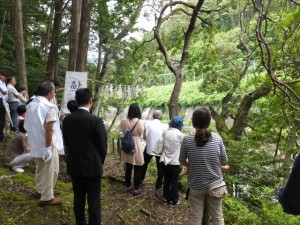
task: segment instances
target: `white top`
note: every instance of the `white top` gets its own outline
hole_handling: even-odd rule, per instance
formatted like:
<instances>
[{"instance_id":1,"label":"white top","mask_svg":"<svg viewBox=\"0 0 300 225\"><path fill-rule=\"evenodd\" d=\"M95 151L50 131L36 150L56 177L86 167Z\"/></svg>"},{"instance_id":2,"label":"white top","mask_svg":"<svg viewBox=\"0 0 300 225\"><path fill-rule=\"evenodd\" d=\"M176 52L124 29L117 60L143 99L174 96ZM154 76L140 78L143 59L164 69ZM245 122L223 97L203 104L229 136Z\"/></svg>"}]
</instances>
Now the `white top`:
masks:
<instances>
[{"instance_id":1,"label":"white top","mask_svg":"<svg viewBox=\"0 0 300 225\"><path fill-rule=\"evenodd\" d=\"M20 102L20 101L25 104L26 102L26 100L23 95L18 92L13 85L9 84L7 85L8 93L8 102Z\"/></svg>"},{"instance_id":2,"label":"white top","mask_svg":"<svg viewBox=\"0 0 300 225\"><path fill-rule=\"evenodd\" d=\"M144 125L145 126L146 142L147 150L147 154L152 155L157 155L153 152L152 151L153 149L156 144L162 135L165 130L167 130L168 126L169 125L163 124L159 121L161 120L155 119L154 119L150 121L146 121Z\"/></svg>"},{"instance_id":3,"label":"white top","mask_svg":"<svg viewBox=\"0 0 300 225\"><path fill-rule=\"evenodd\" d=\"M50 103L45 97L39 96L34 98L31 103L26 106L27 110L25 118L24 127L27 132L28 136L28 140L32 155L32 157L42 158L43 154L43 151L46 146L45 133L45 127L44 127L47 122L54 122L53 126L53 130L52 145L56 147L59 153L60 154L64 154L62 135L60 127L59 116L59 112L56 105Z\"/></svg>"},{"instance_id":4,"label":"white top","mask_svg":"<svg viewBox=\"0 0 300 225\"><path fill-rule=\"evenodd\" d=\"M0 80L0 98L2 98L7 101L8 96L7 95L6 93L5 95L1 92L7 92L8 91L6 86L5 82L4 82Z\"/></svg>"},{"instance_id":5,"label":"white top","mask_svg":"<svg viewBox=\"0 0 300 225\"><path fill-rule=\"evenodd\" d=\"M162 154L159 161L164 163L164 165L180 165L179 158L180 150L182 141L184 137L184 134L176 128L168 128L163 135L163 150Z\"/></svg>"}]
</instances>

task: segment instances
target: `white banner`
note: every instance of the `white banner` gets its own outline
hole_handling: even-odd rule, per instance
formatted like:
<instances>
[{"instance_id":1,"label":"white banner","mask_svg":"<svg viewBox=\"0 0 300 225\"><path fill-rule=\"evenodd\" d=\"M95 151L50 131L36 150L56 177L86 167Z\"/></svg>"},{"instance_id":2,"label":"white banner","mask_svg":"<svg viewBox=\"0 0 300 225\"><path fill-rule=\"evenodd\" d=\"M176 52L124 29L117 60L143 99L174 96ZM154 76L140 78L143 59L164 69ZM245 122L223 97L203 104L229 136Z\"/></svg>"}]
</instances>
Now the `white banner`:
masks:
<instances>
[{"instance_id":1,"label":"white banner","mask_svg":"<svg viewBox=\"0 0 300 225\"><path fill-rule=\"evenodd\" d=\"M64 90L64 97L62 101L61 108L61 114L71 113L68 111L67 106L68 101L73 100L75 100L75 93L78 89L87 87L87 72L76 72L68 71L67 70L66 75Z\"/></svg>"}]
</instances>

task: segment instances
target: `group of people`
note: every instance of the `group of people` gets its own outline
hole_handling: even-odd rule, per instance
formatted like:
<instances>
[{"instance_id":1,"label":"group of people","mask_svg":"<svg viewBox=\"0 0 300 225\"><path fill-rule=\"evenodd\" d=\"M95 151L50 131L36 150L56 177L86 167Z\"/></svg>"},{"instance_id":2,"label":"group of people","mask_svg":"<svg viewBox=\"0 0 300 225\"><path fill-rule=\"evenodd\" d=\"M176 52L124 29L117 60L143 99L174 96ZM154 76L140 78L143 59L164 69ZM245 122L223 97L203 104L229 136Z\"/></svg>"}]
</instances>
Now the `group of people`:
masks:
<instances>
[{"instance_id":1,"label":"group of people","mask_svg":"<svg viewBox=\"0 0 300 225\"><path fill-rule=\"evenodd\" d=\"M39 200L39 205L43 207L50 205L54 206L61 204L61 199L58 197L59 193L54 191L59 171L59 155L64 155L66 151L67 171L71 177L74 196L74 212L76 220L76 224L87 224L85 214L85 204L87 199L88 206L89 220L88 224L101 224L100 196L101 190L101 178L103 171L103 166L107 151L107 135L102 119L91 114L90 110L92 106L92 92L87 88L82 88L76 91L75 100L68 102L68 107L71 113L64 118L62 122L63 131L61 129L60 116L58 106L55 99L55 94L56 90L54 82L48 80L39 84L36 90L35 96L28 101L25 110L27 115L21 114L25 118L19 122L19 129L7 145L5 156L5 164L13 168L16 164L18 166L16 172L24 172L23 167L27 165L30 161L34 161L36 167L35 176L36 191L31 196Z\"/></svg>"},{"instance_id":2,"label":"group of people","mask_svg":"<svg viewBox=\"0 0 300 225\"><path fill-rule=\"evenodd\" d=\"M63 155L66 150L67 172L71 176L74 195L74 212L77 224L86 224L85 213L85 204L87 199L89 218L89 224L101 224L100 200L101 186L101 178L107 151L107 136L102 119L89 113L92 106L92 92L87 88L82 88L76 91L75 100L68 102L68 107L71 113L63 119L61 131L60 117L58 107L53 101L55 97L55 84L50 81L44 81L38 85L36 95L25 108L26 116L23 110L19 118L19 130L8 145L10 154L7 158L6 164L12 167L18 164L21 168L33 160L36 166L35 176L36 192L33 196L39 199L39 206L60 205L61 201L54 189L59 174L59 154ZM181 201L178 192L178 182L182 165L187 168L190 206L191 224L201 224L203 215L204 199L207 200L208 209L214 224L224 224L222 209L222 197L211 196L210 192L212 188L218 189L223 182L222 169L227 168L227 156L223 142L220 136L207 130L210 124L211 116L209 111L205 108L199 108L194 111L192 118L192 123L195 130L195 135L185 135L181 132L183 127L183 118L175 115L167 125L162 123L162 113L159 109L153 112L153 120L143 122L141 111L137 103L133 103L129 107L127 117L121 120L119 128L124 135L127 129L132 129L132 135L135 145L135 154L121 153L121 160L125 162L125 182L128 192L136 196L141 195L141 185L145 178L148 166L152 158L156 158L157 178L154 188L159 189L163 187L163 200L165 204L180 205ZM153 151L162 142L162 152L158 154ZM146 147L142 143L142 138L146 139ZM131 180L133 170L133 187ZM4 93L1 88L2 98Z\"/></svg>"},{"instance_id":3,"label":"group of people","mask_svg":"<svg viewBox=\"0 0 300 225\"><path fill-rule=\"evenodd\" d=\"M207 130L211 121L211 115L209 110L204 107L198 108L193 112L192 120L192 124L195 129L195 135L184 135L181 131L183 127L183 118L180 116L174 116L171 120L168 125L161 123L162 113L159 109L153 112L153 120L144 122L141 121L141 111L137 103L132 103L129 107L127 117L121 120L119 127L120 132L124 135L127 130L131 130L133 139L135 144L135 152L132 154L121 152L121 159L125 164L125 183L127 188L127 192L132 192L133 196L137 196L141 195L141 186L145 178L147 168L152 158L155 157L157 170L157 179L155 185L156 190L163 186L163 202L166 204L179 205L182 203L179 197L178 190L178 184L181 168L185 165L188 179L190 210L190 225L202 224L203 211L205 198L207 200L208 210L214 224L219 225L225 225L222 210L222 200L227 191L223 178L222 171L229 168L227 163L228 159L224 144L220 136ZM162 150L158 155L156 150L162 144ZM142 146L142 139L146 139L146 146ZM132 188L131 181L132 170L134 171Z\"/></svg>"},{"instance_id":4,"label":"group of people","mask_svg":"<svg viewBox=\"0 0 300 225\"><path fill-rule=\"evenodd\" d=\"M20 107L24 107L24 106L28 100L28 97L26 89L22 87L17 87L15 77L10 77L6 78L5 74L1 71L0 72L0 141L1 141L5 140L4 131L5 126L5 122L8 121L10 122L10 130L12 131L16 131L18 130L19 122L18 116L20 116L19 112L18 112Z\"/></svg>"}]
</instances>

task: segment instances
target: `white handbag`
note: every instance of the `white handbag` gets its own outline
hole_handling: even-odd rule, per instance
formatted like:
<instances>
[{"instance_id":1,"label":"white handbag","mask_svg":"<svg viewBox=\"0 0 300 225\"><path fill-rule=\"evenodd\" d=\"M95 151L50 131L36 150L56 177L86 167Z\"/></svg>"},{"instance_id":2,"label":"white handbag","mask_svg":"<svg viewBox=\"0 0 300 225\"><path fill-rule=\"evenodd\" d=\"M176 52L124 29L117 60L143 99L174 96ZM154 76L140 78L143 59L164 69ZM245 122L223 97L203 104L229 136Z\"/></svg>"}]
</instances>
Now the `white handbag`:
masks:
<instances>
[{"instance_id":1,"label":"white handbag","mask_svg":"<svg viewBox=\"0 0 300 225\"><path fill-rule=\"evenodd\" d=\"M163 134L158 141L154 147L152 151L153 152L158 155L161 155L163 151L164 147L164 132Z\"/></svg>"},{"instance_id":2,"label":"white handbag","mask_svg":"<svg viewBox=\"0 0 300 225\"><path fill-rule=\"evenodd\" d=\"M210 197L220 198L224 198L227 193L228 193L227 190L226 184L224 181L220 183L213 186L208 189L208 193Z\"/></svg>"}]
</instances>

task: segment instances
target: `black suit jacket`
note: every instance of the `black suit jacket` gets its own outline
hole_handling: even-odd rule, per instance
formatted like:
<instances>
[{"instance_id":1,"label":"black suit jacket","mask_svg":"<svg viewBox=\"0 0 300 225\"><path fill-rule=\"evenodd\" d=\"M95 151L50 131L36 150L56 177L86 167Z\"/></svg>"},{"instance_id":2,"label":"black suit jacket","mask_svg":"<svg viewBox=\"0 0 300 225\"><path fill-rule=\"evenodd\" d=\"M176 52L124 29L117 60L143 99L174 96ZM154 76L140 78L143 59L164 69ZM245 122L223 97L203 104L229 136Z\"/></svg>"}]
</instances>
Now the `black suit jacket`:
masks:
<instances>
[{"instance_id":1,"label":"black suit jacket","mask_svg":"<svg viewBox=\"0 0 300 225\"><path fill-rule=\"evenodd\" d=\"M67 161L67 172L71 175L86 177L90 177L101 176L103 172L103 166L105 159L107 151L107 136L105 128L102 119L93 115L89 112L83 109L79 109L73 113L66 116L63 121L63 137L66 149Z\"/></svg>"}]
</instances>

